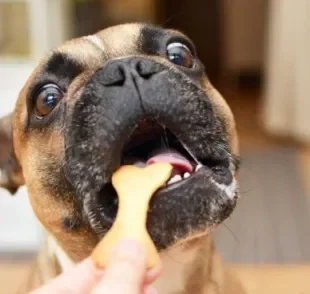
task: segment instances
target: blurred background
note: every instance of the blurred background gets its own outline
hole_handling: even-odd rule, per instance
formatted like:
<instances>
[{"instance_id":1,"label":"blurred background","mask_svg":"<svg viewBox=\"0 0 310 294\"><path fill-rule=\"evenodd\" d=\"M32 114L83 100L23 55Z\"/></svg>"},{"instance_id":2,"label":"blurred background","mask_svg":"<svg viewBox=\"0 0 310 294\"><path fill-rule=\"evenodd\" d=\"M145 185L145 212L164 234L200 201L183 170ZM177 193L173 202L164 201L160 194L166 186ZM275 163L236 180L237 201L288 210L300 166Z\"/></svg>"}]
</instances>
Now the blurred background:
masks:
<instances>
[{"instance_id":1,"label":"blurred background","mask_svg":"<svg viewBox=\"0 0 310 294\"><path fill-rule=\"evenodd\" d=\"M93 33L108 26L125 22L138 21L153 23L183 31L197 44L199 56L206 66L206 71L211 81L225 97L234 112L240 137L240 148L243 161L240 177L242 198L236 211L216 232L215 237L218 249L226 261L232 265L244 281L250 293L298 293L303 294L310 293L310 100L310 19L310 0L300 0L138 0L0 0L0 116L12 111L19 91L28 76L41 57L65 40ZM31 211L25 189L21 189L15 197L0 189L0 293L12 293L27 273L29 262L44 239L44 233Z\"/></svg>"}]
</instances>

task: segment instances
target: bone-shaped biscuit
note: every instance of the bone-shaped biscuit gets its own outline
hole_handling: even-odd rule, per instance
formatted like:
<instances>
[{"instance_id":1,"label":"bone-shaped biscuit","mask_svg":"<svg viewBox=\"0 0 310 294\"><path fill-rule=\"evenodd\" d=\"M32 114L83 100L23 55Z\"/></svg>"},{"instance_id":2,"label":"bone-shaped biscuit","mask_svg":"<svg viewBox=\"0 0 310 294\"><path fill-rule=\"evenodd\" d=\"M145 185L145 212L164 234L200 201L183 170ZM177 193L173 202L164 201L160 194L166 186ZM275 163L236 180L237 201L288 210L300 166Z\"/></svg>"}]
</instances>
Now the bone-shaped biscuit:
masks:
<instances>
[{"instance_id":1,"label":"bone-shaped biscuit","mask_svg":"<svg viewBox=\"0 0 310 294\"><path fill-rule=\"evenodd\" d=\"M147 264L149 269L157 265L159 261L159 254L147 231L146 226L147 214L150 200L153 194L162 186L167 182L171 174L173 168L169 163L159 162L150 165L144 168L140 168L135 166L123 166L112 175L112 183L118 195L119 203L116 219L111 228L92 253L92 257L98 267L104 268L111 253L113 248L122 238L139 240L144 246L147 252Z\"/></svg>"}]
</instances>

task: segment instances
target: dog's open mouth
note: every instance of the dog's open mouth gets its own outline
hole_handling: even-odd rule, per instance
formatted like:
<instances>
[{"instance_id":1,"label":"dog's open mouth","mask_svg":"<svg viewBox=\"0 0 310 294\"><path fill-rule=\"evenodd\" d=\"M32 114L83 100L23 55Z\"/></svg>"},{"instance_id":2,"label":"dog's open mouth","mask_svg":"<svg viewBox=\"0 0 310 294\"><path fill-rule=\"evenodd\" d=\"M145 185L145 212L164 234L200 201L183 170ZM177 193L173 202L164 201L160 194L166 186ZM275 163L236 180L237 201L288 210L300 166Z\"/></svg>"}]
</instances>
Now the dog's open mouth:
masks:
<instances>
[{"instance_id":1,"label":"dog's open mouth","mask_svg":"<svg viewBox=\"0 0 310 294\"><path fill-rule=\"evenodd\" d=\"M173 171L170 178L167 182L167 185L171 185L180 181L183 181L195 174L203 166L205 166L220 174L228 165L227 161L216 160L211 157L205 160L200 160L195 157L186 146L169 129L155 121L150 119L146 119L140 123L131 135L124 148L121 163L122 165L131 164L141 167L158 162L169 162L173 167Z\"/></svg>"},{"instance_id":2,"label":"dog's open mouth","mask_svg":"<svg viewBox=\"0 0 310 294\"><path fill-rule=\"evenodd\" d=\"M187 178L197 169L200 167L188 153L181 143L169 130L158 125L146 133L142 134L138 131L133 133L129 141L126 145L123 153L122 164L132 164L141 167L157 162L169 162L174 168L172 174L167 184L172 184ZM142 135L145 138L141 138Z\"/></svg>"},{"instance_id":3,"label":"dog's open mouth","mask_svg":"<svg viewBox=\"0 0 310 294\"><path fill-rule=\"evenodd\" d=\"M121 160L121 165L135 165L141 167L157 162L169 162L173 167L173 171L170 178L167 182L165 187L159 189L164 191L176 188L189 182L193 176L197 174L200 169L208 169L215 176L221 177L226 176L229 171L229 164L227 160L216 160L212 157L202 160L198 160L182 142L167 128L152 120L144 120L135 129L127 141L124 147ZM102 214L112 222L116 215L118 203L117 195L111 183L103 187L98 199L102 206Z\"/></svg>"}]
</instances>

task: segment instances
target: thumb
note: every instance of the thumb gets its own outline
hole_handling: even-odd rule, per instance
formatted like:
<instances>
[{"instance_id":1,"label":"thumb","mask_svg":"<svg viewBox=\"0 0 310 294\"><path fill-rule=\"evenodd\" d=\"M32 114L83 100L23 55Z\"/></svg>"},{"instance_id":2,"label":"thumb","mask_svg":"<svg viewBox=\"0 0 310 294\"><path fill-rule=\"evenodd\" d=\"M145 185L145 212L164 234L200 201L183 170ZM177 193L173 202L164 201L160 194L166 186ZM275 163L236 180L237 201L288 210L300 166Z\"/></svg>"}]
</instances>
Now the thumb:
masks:
<instances>
[{"instance_id":1,"label":"thumb","mask_svg":"<svg viewBox=\"0 0 310 294\"><path fill-rule=\"evenodd\" d=\"M147 268L146 265L146 252L143 246L135 240L123 240L116 246L106 267L104 276L93 291L92 294L106 293L121 294L125 293L132 294L140 294L144 286L145 282Z\"/></svg>"}]
</instances>

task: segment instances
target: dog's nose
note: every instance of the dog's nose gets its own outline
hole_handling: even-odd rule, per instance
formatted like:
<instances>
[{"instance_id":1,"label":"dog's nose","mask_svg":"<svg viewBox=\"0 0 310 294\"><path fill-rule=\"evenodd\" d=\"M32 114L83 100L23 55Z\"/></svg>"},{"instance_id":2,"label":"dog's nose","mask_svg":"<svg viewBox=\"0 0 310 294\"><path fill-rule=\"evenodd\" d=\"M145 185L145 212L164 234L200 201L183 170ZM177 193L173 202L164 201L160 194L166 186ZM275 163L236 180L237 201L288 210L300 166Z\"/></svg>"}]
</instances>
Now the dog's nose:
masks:
<instances>
[{"instance_id":1,"label":"dog's nose","mask_svg":"<svg viewBox=\"0 0 310 294\"><path fill-rule=\"evenodd\" d=\"M109 61L103 66L102 71L101 82L106 86L119 85L119 86L123 85L128 78L139 77L144 79L148 79L163 69L162 65L150 59L145 58L141 57L142 58L136 57L122 58L114 59Z\"/></svg>"}]
</instances>

